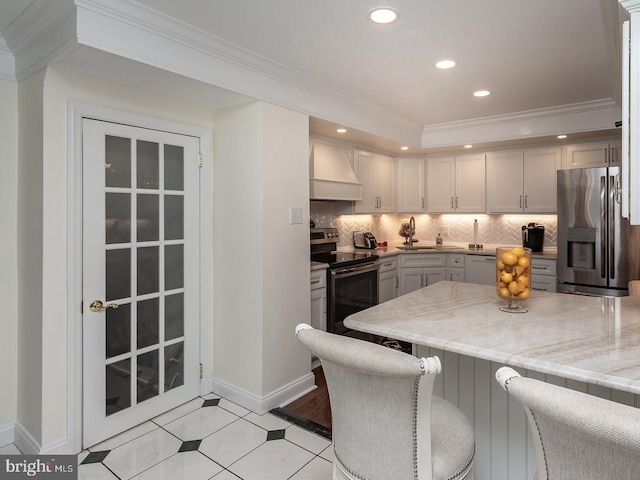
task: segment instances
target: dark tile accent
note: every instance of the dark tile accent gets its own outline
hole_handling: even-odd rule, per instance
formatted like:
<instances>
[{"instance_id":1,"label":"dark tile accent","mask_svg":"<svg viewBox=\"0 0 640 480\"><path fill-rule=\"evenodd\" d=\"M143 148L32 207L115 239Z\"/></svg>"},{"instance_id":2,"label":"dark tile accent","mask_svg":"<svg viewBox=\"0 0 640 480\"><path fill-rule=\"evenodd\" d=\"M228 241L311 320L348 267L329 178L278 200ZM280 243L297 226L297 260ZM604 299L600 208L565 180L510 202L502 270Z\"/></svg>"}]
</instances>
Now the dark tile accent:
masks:
<instances>
[{"instance_id":1,"label":"dark tile accent","mask_svg":"<svg viewBox=\"0 0 640 480\"><path fill-rule=\"evenodd\" d=\"M105 450L107 451L98 451L89 453L85 459L80 463L82 464L88 464L99 463L103 461L107 456L110 452L110 450Z\"/></svg>"},{"instance_id":2,"label":"dark tile accent","mask_svg":"<svg viewBox=\"0 0 640 480\"><path fill-rule=\"evenodd\" d=\"M214 399L209 399L204 401L202 407L218 406L220 399L218 398Z\"/></svg>"},{"instance_id":3,"label":"dark tile accent","mask_svg":"<svg viewBox=\"0 0 640 480\"><path fill-rule=\"evenodd\" d=\"M268 431L267 440L267 441L284 439L285 437L285 429L281 429L279 430Z\"/></svg>"},{"instance_id":4,"label":"dark tile accent","mask_svg":"<svg viewBox=\"0 0 640 480\"><path fill-rule=\"evenodd\" d=\"M184 441L178 451L178 453L183 452L193 451L198 449L202 441L203 440L191 440L189 441Z\"/></svg>"},{"instance_id":5,"label":"dark tile accent","mask_svg":"<svg viewBox=\"0 0 640 480\"><path fill-rule=\"evenodd\" d=\"M331 429L307 419L287 411L281 408L271 409L270 413L271 413L290 422L291 423L311 432L319 435L329 440L332 440L332 433Z\"/></svg>"}]
</instances>

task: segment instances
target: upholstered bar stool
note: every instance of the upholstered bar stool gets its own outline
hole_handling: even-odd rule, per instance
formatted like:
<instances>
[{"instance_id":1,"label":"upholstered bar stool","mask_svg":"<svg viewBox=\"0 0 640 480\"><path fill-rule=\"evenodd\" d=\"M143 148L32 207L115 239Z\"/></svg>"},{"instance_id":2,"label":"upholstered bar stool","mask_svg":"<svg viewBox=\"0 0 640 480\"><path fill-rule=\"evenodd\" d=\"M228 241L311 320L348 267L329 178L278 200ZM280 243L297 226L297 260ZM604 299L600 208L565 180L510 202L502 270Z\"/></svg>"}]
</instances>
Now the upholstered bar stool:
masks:
<instances>
[{"instance_id":1,"label":"upholstered bar stool","mask_svg":"<svg viewBox=\"0 0 640 480\"><path fill-rule=\"evenodd\" d=\"M496 379L509 395L525 407L535 448L537 463L537 480L638 480L640 476L640 409L635 408L533 379L522 377L514 369L503 367L496 372Z\"/></svg>"},{"instance_id":2,"label":"upholstered bar stool","mask_svg":"<svg viewBox=\"0 0 640 480\"><path fill-rule=\"evenodd\" d=\"M333 445L335 457L333 478L337 480L471 480L475 447L473 429L465 416L456 406L432 394L435 376L442 370L438 357L417 358L402 352L369 342L316 330L306 324L299 324L296 329L297 339L320 359L327 383L331 407Z\"/></svg>"}]
</instances>

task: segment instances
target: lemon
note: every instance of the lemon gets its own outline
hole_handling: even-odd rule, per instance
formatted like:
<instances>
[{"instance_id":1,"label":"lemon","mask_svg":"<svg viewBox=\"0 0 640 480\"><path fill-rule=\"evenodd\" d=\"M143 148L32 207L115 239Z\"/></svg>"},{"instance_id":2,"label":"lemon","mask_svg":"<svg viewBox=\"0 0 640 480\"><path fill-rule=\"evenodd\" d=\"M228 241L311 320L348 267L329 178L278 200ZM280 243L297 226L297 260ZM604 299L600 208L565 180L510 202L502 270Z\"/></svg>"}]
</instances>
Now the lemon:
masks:
<instances>
[{"instance_id":1,"label":"lemon","mask_svg":"<svg viewBox=\"0 0 640 480\"><path fill-rule=\"evenodd\" d=\"M506 252L504 253L503 253L500 259L505 265L507 265L511 266L516 265L518 261L518 256L511 252Z\"/></svg>"}]
</instances>

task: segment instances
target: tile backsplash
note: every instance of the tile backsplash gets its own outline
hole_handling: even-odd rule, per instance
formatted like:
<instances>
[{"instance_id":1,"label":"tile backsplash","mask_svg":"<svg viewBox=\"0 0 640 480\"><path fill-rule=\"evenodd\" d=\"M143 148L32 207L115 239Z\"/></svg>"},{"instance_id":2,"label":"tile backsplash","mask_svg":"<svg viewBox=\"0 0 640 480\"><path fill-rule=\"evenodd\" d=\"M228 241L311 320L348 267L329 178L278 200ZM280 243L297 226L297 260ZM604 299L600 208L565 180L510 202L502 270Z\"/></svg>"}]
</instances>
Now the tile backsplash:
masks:
<instances>
[{"instance_id":1,"label":"tile backsplash","mask_svg":"<svg viewBox=\"0 0 640 480\"><path fill-rule=\"evenodd\" d=\"M474 214L414 214L416 225L415 238L427 243L434 243L439 232L445 242L469 244L473 242L473 227L474 219L478 219L478 243L483 244L497 244L514 245L521 244L521 227L529 223L542 224L545 228L544 247L557 247L557 215L520 215L516 214L504 215ZM402 223L410 221L411 214L353 215L340 214L348 209L348 205L343 205L339 202L311 201L310 206L310 217L318 227L337 227L340 234L340 247L353 245L353 232L362 230L372 232L378 240L397 243L405 240L398 233Z\"/></svg>"}]
</instances>

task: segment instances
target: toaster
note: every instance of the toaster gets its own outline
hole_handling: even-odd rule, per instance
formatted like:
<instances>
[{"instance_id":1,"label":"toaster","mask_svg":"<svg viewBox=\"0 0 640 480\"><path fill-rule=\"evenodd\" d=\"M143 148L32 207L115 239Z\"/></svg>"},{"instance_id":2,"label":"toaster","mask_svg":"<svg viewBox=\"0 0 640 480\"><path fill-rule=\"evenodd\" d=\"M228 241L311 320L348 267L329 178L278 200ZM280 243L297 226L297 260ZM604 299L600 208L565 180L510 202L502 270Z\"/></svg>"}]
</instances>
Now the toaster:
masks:
<instances>
[{"instance_id":1,"label":"toaster","mask_svg":"<svg viewBox=\"0 0 640 480\"><path fill-rule=\"evenodd\" d=\"M373 249L377 248L377 242L375 236L370 232L360 231L358 232L354 232L353 237L354 235L354 246L357 248Z\"/></svg>"}]
</instances>

